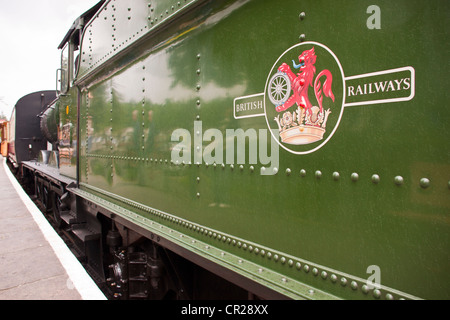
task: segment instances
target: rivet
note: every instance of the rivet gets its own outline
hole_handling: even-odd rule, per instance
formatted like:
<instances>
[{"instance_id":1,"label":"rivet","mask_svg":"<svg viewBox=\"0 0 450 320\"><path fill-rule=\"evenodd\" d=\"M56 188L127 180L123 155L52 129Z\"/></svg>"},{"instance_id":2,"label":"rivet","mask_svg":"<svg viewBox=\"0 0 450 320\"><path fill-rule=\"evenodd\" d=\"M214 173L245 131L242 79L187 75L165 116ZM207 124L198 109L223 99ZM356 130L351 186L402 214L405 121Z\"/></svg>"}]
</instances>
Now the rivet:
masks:
<instances>
[{"instance_id":1,"label":"rivet","mask_svg":"<svg viewBox=\"0 0 450 320\"><path fill-rule=\"evenodd\" d=\"M373 291L374 298L375 297L377 299L379 299L381 296L381 294L380 290L376 289Z\"/></svg>"},{"instance_id":2,"label":"rivet","mask_svg":"<svg viewBox=\"0 0 450 320\"><path fill-rule=\"evenodd\" d=\"M244 167L245 166L241 165L239 167L242 172L244 168Z\"/></svg>"},{"instance_id":3,"label":"rivet","mask_svg":"<svg viewBox=\"0 0 450 320\"><path fill-rule=\"evenodd\" d=\"M315 177L318 179L320 179L322 176L322 172L319 170L318 169L315 173Z\"/></svg>"},{"instance_id":4,"label":"rivet","mask_svg":"<svg viewBox=\"0 0 450 320\"><path fill-rule=\"evenodd\" d=\"M401 185L404 183L404 180L402 176L396 176L394 179L395 184L400 186Z\"/></svg>"},{"instance_id":5,"label":"rivet","mask_svg":"<svg viewBox=\"0 0 450 320\"><path fill-rule=\"evenodd\" d=\"M304 19L306 15L305 12L301 12L299 16L300 21L301 20L305 20Z\"/></svg>"},{"instance_id":6,"label":"rivet","mask_svg":"<svg viewBox=\"0 0 450 320\"><path fill-rule=\"evenodd\" d=\"M352 281L351 283L351 287L354 291L355 290L358 288L358 285L356 281Z\"/></svg>"},{"instance_id":7,"label":"rivet","mask_svg":"<svg viewBox=\"0 0 450 320\"><path fill-rule=\"evenodd\" d=\"M200 177L196 177L198 178L196 179L199 184L200 181Z\"/></svg>"},{"instance_id":8,"label":"rivet","mask_svg":"<svg viewBox=\"0 0 450 320\"><path fill-rule=\"evenodd\" d=\"M198 68L196 72L198 76L199 75L201 74L201 70L199 69Z\"/></svg>"},{"instance_id":9,"label":"rivet","mask_svg":"<svg viewBox=\"0 0 450 320\"><path fill-rule=\"evenodd\" d=\"M278 168L276 167L273 168L273 173L276 174L278 173Z\"/></svg>"},{"instance_id":10,"label":"rivet","mask_svg":"<svg viewBox=\"0 0 450 320\"><path fill-rule=\"evenodd\" d=\"M198 199L200 197L200 193L198 193L196 195Z\"/></svg>"},{"instance_id":11,"label":"rivet","mask_svg":"<svg viewBox=\"0 0 450 320\"><path fill-rule=\"evenodd\" d=\"M333 172L333 179L336 181L340 179L340 175L339 172Z\"/></svg>"},{"instance_id":12,"label":"rivet","mask_svg":"<svg viewBox=\"0 0 450 320\"><path fill-rule=\"evenodd\" d=\"M360 176L356 173L352 173L351 176L351 180L355 182L358 181L359 177Z\"/></svg>"},{"instance_id":13,"label":"rivet","mask_svg":"<svg viewBox=\"0 0 450 320\"><path fill-rule=\"evenodd\" d=\"M373 174L371 179L374 184L378 184L380 182L380 178L378 174Z\"/></svg>"},{"instance_id":14,"label":"rivet","mask_svg":"<svg viewBox=\"0 0 450 320\"><path fill-rule=\"evenodd\" d=\"M346 286L347 282L348 282L346 278L344 277L342 278L341 279L341 284L342 286Z\"/></svg>"},{"instance_id":15,"label":"rivet","mask_svg":"<svg viewBox=\"0 0 450 320\"><path fill-rule=\"evenodd\" d=\"M296 267L299 271L301 268L301 263L299 262L296 263Z\"/></svg>"},{"instance_id":16,"label":"rivet","mask_svg":"<svg viewBox=\"0 0 450 320\"><path fill-rule=\"evenodd\" d=\"M363 293L367 294L369 291L369 287L367 285L363 285L361 289Z\"/></svg>"},{"instance_id":17,"label":"rivet","mask_svg":"<svg viewBox=\"0 0 450 320\"><path fill-rule=\"evenodd\" d=\"M250 166L250 172L254 172L254 166Z\"/></svg>"},{"instance_id":18,"label":"rivet","mask_svg":"<svg viewBox=\"0 0 450 320\"><path fill-rule=\"evenodd\" d=\"M334 274L332 274L330 278L333 283L335 283L337 280L337 276Z\"/></svg>"},{"instance_id":19,"label":"rivet","mask_svg":"<svg viewBox=\"0 0 450 320\"><path fill-rule=\"evenodd\" d=\"M291 169L287 168L286 170L286 174L288 177L291 173Z\"/></svg>"},{"instance_id":20,"label":"rivet","mask_svg":"<svg viewBox=\"0 0 450 320\"><path fill-rule=\"evenodd\" d=\"M328 276L326 271L322 271L321 276L323 279L326 279L327 277Z\"/></svg>"},{"instance_id":21,"label":"rivet","mask_svg":"<svg viewBox=\"0 0 450 320\"><path fill-rule=\"evenodd\" d=\"M201 53L197 54L197 59L200 59L201 58L201 54L199 54Z\"/></svg>"},{"instance_id":22,"label":"rivet","mask_svg":"<svg viewBox=\"0 0 450 320\"><path fill-rule=\"evenodd\" d=\"M318 269L317 268L313 268L312 272L314 276L317 276L318 274Z\"/></svg>"},{"instance_id":23,"label":"rivet","mask_svg":"<svg viewBox=\"0 0 450 320\"><path fill-rule=\"evenodd\" d=\"M394 300L394 298L392 294L388 293L387 295L386 293L386 299L389 300Z\"/></svg>"},{"instance_id":24,"label":"rivet","mask_svg":"<svg viewBox=\"0 0 450 320\"><path fill-rule=\"evenodd\" d=\"M305 34L301 34L299 38L299 39L301 42L305 41L306 37L306 35Z\"/></svg>"},{"instance_id":25,"label":"rivet","mask_svg":"<svg viewBox=\"0 0 450 320\"><path fill-rule=\"evenodd\" d=\"M201 86L199 83L196 87L197 91L200 91L201 87Z\"/></svg>"},{"instance_id":26,"label":"rivet","mask_svg":"<svg viewBox=\"0 0 450 320\"><path fill-rule=\"evenodd\" d=\"M420 181L420 186L425 189L426 188L428 188L430 184L430 180L426 178L422 178Z\"/></svg>"},{"instance_id":27,"label":"rivet","mask_svg":"<svg viewBox=\"0 0 450 320\"><path fill-rule=\"evenodd\" d=\"M303 178L304 177L306 176L306 170L305 169L301 169L300 174Z\"/></svg>"},{"instance_id":28,"label":"rivet","mask_svg":"<svg viewBox=\"0 0 450 320\"><path fill-rule=\"evenodd\" d=\"M308 265L304 265L303 269L307 274L309 271L309 266Z\"/></svg>"}]
</instances>

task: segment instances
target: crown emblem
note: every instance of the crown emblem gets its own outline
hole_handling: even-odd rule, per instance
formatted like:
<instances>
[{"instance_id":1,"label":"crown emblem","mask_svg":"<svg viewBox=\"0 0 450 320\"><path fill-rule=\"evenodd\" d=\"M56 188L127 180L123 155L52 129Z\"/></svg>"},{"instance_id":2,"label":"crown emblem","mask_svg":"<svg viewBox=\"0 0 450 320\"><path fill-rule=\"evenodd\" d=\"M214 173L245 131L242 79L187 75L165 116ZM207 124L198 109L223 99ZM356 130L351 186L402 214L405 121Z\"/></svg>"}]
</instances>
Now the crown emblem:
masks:
<instances>
[{"instance_id":1,"label":"crown emblem","mask_svg":"<svg viewBox=\"0 0 450 320\"><path fill-rule=\"evenodd\" d=\"M268 90L268 95L269 99L274 106L277 113L274 119L278 126L281 141L288 144L299 145L309 144L323 139L326 130L326 126L328 118L331 113L331 109L324 110L323 105L323 101L324 95L329 98L334 102L335 98L332 89L332 84L333 78L331 72L326 69L322 71L315 77L316 69L315 65L317 58L313 47L312 49L303 51L298 58L299 62L298 64L292 59L294 69L300 69L296 75L288 64L282 63L269 81ZM311 103L309 99L309 87L313 87L318 106ZM295 111L286 111L295 105L298 107ZM321 80L324 79L323 86Z\"/></svg>"},{"instance_id":2,"label":"crown emblem","mask_svg":"<svg viewBox=\"0 0 450 320\"><path fill-rule=\"evenodd\" d=\"M312 143L323 139L323 136L326 131L326 124L331 110L329 109L321 111L319 107L313 106L308 113L304 108L298 107L298 109L291 113L290 111L284 112L280 119L280 115L274 118L278 125L281 141L289 144L300 145Z\"/></svg>"}]
</instances>

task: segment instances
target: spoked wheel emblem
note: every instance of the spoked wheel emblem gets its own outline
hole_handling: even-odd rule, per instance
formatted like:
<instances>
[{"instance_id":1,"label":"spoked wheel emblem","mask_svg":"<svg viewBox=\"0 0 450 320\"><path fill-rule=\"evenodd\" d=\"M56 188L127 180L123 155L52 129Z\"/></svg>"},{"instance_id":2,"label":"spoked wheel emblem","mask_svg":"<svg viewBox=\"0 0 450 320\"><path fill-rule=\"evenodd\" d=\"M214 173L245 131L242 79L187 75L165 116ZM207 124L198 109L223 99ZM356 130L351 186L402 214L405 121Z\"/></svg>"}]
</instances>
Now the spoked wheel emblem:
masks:
<instances>
[{"instance_id":1,"label":"spoked wheel emblem","mask_svg":"<svg viewBox=\"0 0 450 320\"><path fill-rule=\"evenodd\" d=\"M291 91L291 85L290 81L288 77L285 73L281 72L277 72L277 73L273 75L269 82L269 87L268 85L269 90L268 95L270 100L275 106L279 106L285 103L288 99L290 95Z\"/></svg>"}]
</instances>

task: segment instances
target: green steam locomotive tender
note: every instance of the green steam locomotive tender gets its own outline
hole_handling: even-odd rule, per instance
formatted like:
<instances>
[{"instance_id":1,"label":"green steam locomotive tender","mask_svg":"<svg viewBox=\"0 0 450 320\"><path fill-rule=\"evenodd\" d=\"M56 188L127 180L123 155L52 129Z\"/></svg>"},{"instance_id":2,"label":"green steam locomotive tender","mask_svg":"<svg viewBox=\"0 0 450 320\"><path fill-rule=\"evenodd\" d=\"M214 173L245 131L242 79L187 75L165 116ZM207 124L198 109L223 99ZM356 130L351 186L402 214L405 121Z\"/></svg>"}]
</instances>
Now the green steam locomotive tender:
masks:
<instances>
[{"instance_id":1,"label":"green steam locomotive tender","mask_svg":"<svg viewBox=\"0 0 450 320\"><path fill-rule=\"evenodd\" d=\"M48 110L46 127L53 128L53 150L59 157L57 167L24 161L24 173L50 194L47 207L59 222L71 231L87 267L113 298L203 298L382 299L450 299L450 200L449 129L450 113L447 102L450 3L446 1L399 1L197 0L104 0L77 19L59 47L62 51L59 94Z\"/></svg>"}]
</instances>

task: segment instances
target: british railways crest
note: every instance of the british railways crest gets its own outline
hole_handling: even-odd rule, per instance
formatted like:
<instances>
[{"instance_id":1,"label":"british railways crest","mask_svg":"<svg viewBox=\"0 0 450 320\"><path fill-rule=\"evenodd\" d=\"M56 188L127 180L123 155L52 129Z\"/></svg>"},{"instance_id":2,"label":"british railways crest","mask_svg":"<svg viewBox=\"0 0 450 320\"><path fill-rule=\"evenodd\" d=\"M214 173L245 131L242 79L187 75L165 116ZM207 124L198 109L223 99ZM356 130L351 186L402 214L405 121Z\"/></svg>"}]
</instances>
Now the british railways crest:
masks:
<instances>
[{"instance_id":1,"label":"british railways crest","mask_svg":"<svg viewBox=\"0 0 450 320\"><path fill-rule=\"evenodd\" d=\"M267 79L264 96L265 113L266 121L274 137L283 148L295 154L306 154L315 151L323 146L332 136L338 127L344 109L345 97L345 82L342 67L333 52L323 45L315 42L305 42L292 47L282 54L274 65ZM274 130L278 130L279 136L274 134Z\"/></svg>"}]
</instances>

